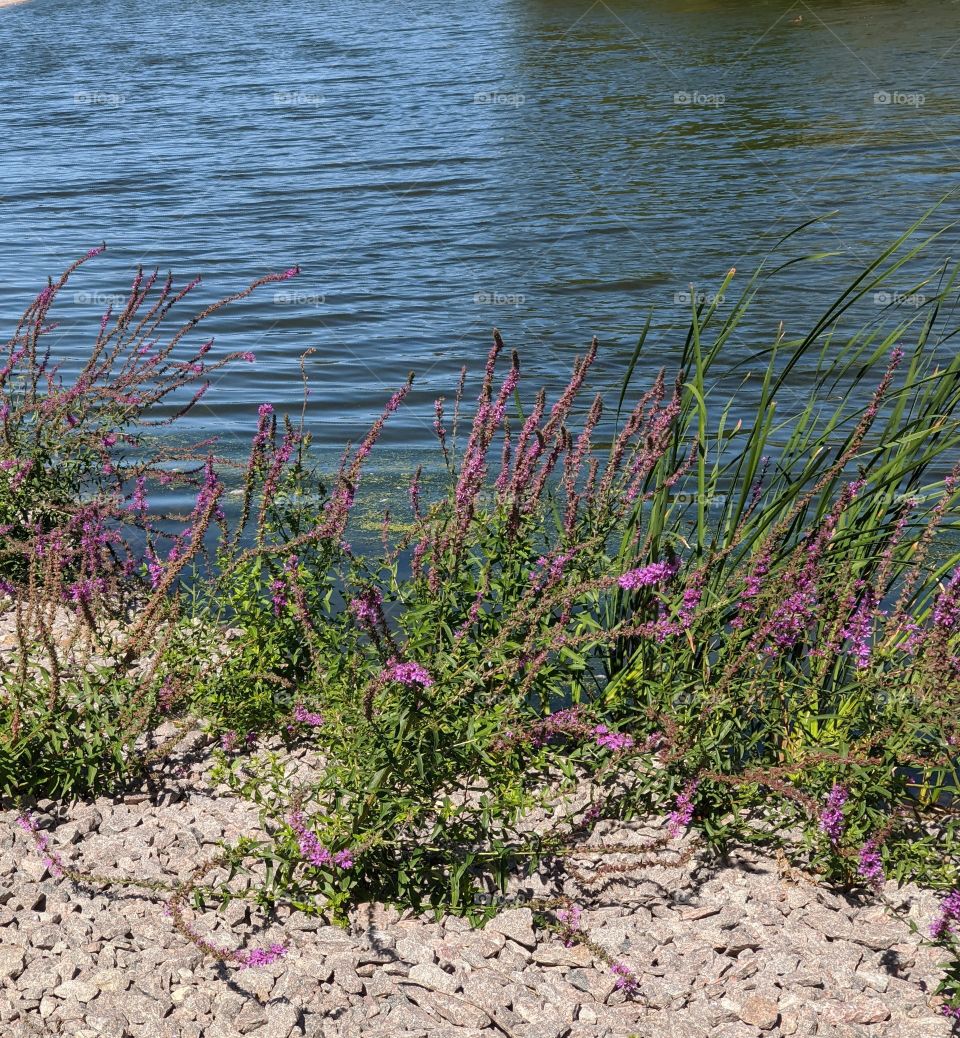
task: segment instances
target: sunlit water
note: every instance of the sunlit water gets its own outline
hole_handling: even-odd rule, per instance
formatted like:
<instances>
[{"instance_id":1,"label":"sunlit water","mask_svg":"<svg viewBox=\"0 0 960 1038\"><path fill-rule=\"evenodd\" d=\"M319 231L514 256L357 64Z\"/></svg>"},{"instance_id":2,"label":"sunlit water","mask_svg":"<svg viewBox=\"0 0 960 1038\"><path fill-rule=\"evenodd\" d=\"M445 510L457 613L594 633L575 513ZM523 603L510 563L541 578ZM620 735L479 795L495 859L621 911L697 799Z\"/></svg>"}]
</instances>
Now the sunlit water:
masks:
<instances>
[{"instance_id":1,"label":"sunlit water","mask_svg":"<svg viewBox=\"0 0 960 1038\"><path fill-rule=\"evenodd\" d=\"M231 447L247 440L258 403L298 404L297 357L312 346L310 427L331 448L356 435L411 368L417 372L417 392L392 425L383 466L430 443L433 397L451 391L462 363L480 367L494 324L522 354L529 379L556 381L595 333L603 343L597 386L615 386L648 312L655 307L657 332L644 372L675 357L683 337L690 281L710 293L731 265L746 275L787 230L837 208L840 215L809 230L786 254L835 249L838 259L784 275L725 359L731 368L772 337L779 318L795 333L811 310L829 302L845 274L867 261L954 184L960 151L960 6L938 0L794 3L783 0L496 0L456 5L446 0L287 0L165 0L163 4L107 0L35 0L0 10L0 314L7 326L47 276L105 238L111 247L75 281L61 308L57 352L81 351L109 297L123 291L137 262L205 279L197 303L204 304L267 271L302 265L300 279L259 293L215 325L223 349L255 349L259 362L224 374L194 417ZM957 215L957 202L946 203L940 223Z\"/></svg>"}]
</instances>

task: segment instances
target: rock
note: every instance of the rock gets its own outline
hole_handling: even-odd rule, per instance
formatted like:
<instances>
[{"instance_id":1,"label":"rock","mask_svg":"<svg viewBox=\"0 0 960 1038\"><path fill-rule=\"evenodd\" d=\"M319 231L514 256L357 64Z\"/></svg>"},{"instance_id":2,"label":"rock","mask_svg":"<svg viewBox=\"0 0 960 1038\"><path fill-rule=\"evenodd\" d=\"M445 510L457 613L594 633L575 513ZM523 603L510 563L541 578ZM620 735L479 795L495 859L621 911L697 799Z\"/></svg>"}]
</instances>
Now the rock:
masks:
<instances>
[{"instance_id":1,"label":"rock","mask_svg":"<svg viewBox=\"0 0 960 1038\"><path fill-rule=\"evenodd\" d=\"M882 1023L890 1019L891 1012L888 1006L875 999L861 999L842 1003L831 1007L823 1014L830 1022L838 1024L859 1024L868 1025Z\"/></svg>"},{"instance_id":2,"label":"rock","mask_svg":"<svg viewBox=\"0 0 960 1038\"><path fill-rule=\"evenodd\" d=\"M395 947L396 953L403 961L413 964L423 963L434 964L436 960L436 954L433 948L424 941L405 937L397 941Z\"/></svg>"},{"instance_id":3,"label":"rock","mask_svg":"<svg viewBox=\"0 0 960 1038\"><path fill-rule=\"evenodd\" d=\"M531 953L521 945L508 939L497 959L497 968L506 972L522 972L531 961Z\"/></svg>"},{"instance_id":4,"label":"rock","mask_svg":"<svg viewBox=\"0 0 960 1038\"><path fill-rule=\"evenodd\" d=\"M891 920L883 920L855 926L850 935L851 939L861 945L875 951L886 951L894 947L903 937L902 928L898 926Z\"/></svg>"},{"instance_id":5,"label":"rock","mask_svg":"<svg viewBox=\"0 0 960 1038\"><path fill-rule=\"evenodd\" d=\"M65 982L54 989L53 994L60 999L72 999L85 1004L96 998L100 991L98 986L88 981L78 979Z\"/></svg>"},{"instance_id":6,"label":"rock","mask_svg":"<svg viewBox=\"0 0 960 1038\"><path fill-rule=\"evenodd\" d=\"M267 1025L256 1033L261 1038L289 1038L294 1034L302 1034L302 1015L300 1009L286 1001L270 1002L266 1007Z\"/></svg>"},{"instance_id":7,"label":"rock","mask_svg":"<svg viewBox=\"0 0 960 1038\"><path fill-rule=\"evenodd\" d=\"M751 996L744 1001L740 1007L738 1015L743 1023L756 1027L762 1030L769 1030L776 1026L780 1014L777 1003L761 996Z\"/></svg>"},{"instance_id":8,"label":"rock","mask_svg":"<svg viewBox=\"0 0 960 1038\"><path fill-rule=\"evenodd\" d=\"M802 915L802 921L808 926L824 936L832 940L842 940L851 937L853 928L849 919L835 912L822 909L814 909Z\"/></svg>"},{"instance_id":9,"label":"rock","mask_svg":"<svg viewBox=\"0 0 960 1038\"><path fill-rule=\"evenodd\" d=\"M494 933L498 933L529 949L533 949L537 944L533 926L532 911L528 907L501 912L487 923L485 929Z\"/></svg>"},{"instance_id":10,"label":"rock","mask_svg":"<svg viewBox=\"0 0 960 1038\"><path fill-rule=\"evenodd\" d=\"M429 1007L439 1013L442 1017L458 1027L473 1028L481 1029L490 1026L492 1022L490 1016L482 1009L456 996L434 991L429 997Z\"/></svg>"},{"instance_id":11,"label":"rock","mask_svg":"<svg viewBox=\"0 0 960 1038\"><path fill-rule=\"evenodd\" d=\"M233 1024L235 1030L241 1034L247 1034L268 1023L267 1014L263 1006L253 999L247 999L234 1019Z\"/></svg>"},{"instance_id":12,"label":"rock","mask_svg":"<svg viewBox=\"0 0 960 1038\"><path fill-rule=\"evenodd\" d=\"M420 963L411 968L407 978L408 982L430 990L453 994L458 990L459 983L456 977L435 965L424 963Z\"/></svg>"},{"instance_id":13,"label":"rock","mask_svg":"<svg viewBox=\"0 0 960 1038\"><path fill-rule=\"evenodd\" d=\"M587 948L581 945L573 945L569 948L556 941L538 945L533 952L533 961L538 964L549 966L590 966L594 956Z\"/></svg>"},{"instance_id":14,"label":"rock","mask_svg":"<svg viewBox=\"0 0 960 1038\"><path fill-rule=\"evenodd\" d=\"M334 982L340 986L346 993L358 995L363 993L363 983L356 970L351 967L344 965L338 965L334 970Z\"/></svg>"},{"instance_id":15,"label":"rock","mask_svg":"<svg viewBox=\"0 0 960 1038\"><path fill-rule=\"evenodd\" d=\"M566 977L567 982L575 988L591 995L597 1001L603 1004L616 988L616 979L611 973L601 973L595 970L579 969L574 969Z\"/></svg>"},{"instance_id":16,"label":"rock","mask_svg":"<svg viewBox=\"0 0 960 1038\"><path fill-rule=\"evenodd\" d=\"M509 984L492 971L480 970L465 978L462 985L464 998L481 1007L488 1013L495 1014L512 1005L513 993L523 990L516 985Z\"/></svg>"},{"instance_id":17,"label":"rock","mask_svg":"<svg viewBox=\"0 0 960 1038\"><path fill-rule=\"evenodd\" d=\"M8 946L0 946L0 979L8 978L15 980L23 971L25 967L25 955L22 949Z\"/></svg>"},{"instance_id":18,"label":"rock","mask_svg":"<svg viewBox=\"0 0 960 1038\"><path fill-rule=\"evenodd\" d=\"M683 921L696 921L716 915L721 912L721 906L706 905L683 908L678 912L679 918Z\"/></svg>"}]
</instances>

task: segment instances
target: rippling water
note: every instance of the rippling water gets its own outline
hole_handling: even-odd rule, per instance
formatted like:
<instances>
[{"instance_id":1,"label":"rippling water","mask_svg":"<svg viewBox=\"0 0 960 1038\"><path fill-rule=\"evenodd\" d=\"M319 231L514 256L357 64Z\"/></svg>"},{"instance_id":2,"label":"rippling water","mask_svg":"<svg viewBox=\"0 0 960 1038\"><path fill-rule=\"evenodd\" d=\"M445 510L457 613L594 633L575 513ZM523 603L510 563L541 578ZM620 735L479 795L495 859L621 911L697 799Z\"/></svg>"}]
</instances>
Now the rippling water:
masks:
<instances>
[{"instance_id":1,"label":"rippling water","mask_svg":"<svg viewBox=\"0 0 960 1038\"><path fill-rule=\"evenodd\" d=\"M418 372L418 395L393 426L392 445L410 451L428 442L431 398L452 389L461 363L480 365L495 323L535 376L555 379L595 332L603 343L599 383L614 384L651 306L658 312L655 360L668 361L681 341L689 282L708 292L731 265L748 272L786 230L836 208L840 215L806 233L806 247L837 250L838 260L785 279L766 300L755 333L767 342L779 317L794 331L811 306L827 301L840 273L865 262L954 184L960 153L960 7L937 0L789 3L784 0L505 0L455 5L446 0L319 0L132 3L127 0L37 0L0 10L0 315L7 324L46 277L104 238L111 248L78 278L63 313L58 350L81 349L107 296L123 291L137 262L204 278L204 303L267 271L302 264L303 276L236 308L216 326L224 346L257 350L258 365L225 376L198 417L221 434L246 437L257 403L298 401L297 357L313 346L311 423L323 443L354 437L410 368ZM731 366L753 346L740 340L729 347Z\"/></svg>"}]
</instances>

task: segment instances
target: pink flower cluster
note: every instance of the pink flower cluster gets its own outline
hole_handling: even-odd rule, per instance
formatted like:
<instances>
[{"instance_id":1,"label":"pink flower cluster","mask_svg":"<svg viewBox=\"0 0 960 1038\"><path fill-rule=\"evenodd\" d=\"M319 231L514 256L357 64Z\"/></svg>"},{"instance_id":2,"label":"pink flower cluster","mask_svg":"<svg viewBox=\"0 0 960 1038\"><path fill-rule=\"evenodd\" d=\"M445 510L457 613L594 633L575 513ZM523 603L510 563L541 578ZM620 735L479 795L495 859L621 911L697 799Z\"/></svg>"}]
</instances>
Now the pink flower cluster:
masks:
<instances>
[{"instance_id":1,"label":"pink flower cluster","mask_svg":"<svg viewBox=\"0 0 960 1038\"><path fill-rule=\"evenodd\" d=\"M352 853L348 850L332 852L323 846L315 834L306 827L302 812L297 811L289 816L288 823L297 838L301 857L308 863L316 867L334 866L341 869L349 869L353 867L354 861Z\"/></svg>"},{"instance_id":2,"label":"pink flower cluster","mask_svg":"<svg viewBox=\"0 0 960 1038\"><path fill-rule=\"evenodd\" d=\"M435 683L431 675L421 664L414 662L402 662L392 658L388 662L380 677L385 682L396 682L408 686L418 685L424 689L431 686Z\"/></svg>"},{"instance_id":3,"label":"pink flower cluster","mask_svg":"<svg viewBox=\"0 0 960 1038\"><path fill-rule=\"evenodd\" d=\"M66 871L62 861L51 848L49 838L46 833L40 831L38 825L29 812L26 812L17 819L15 824L32 838L37 849L40 853L42 862L53 876L62 877Z\"/></svg>"},{"instance_id":4,"label":"pink flower cluster","mask_svg":"<svg viewBox=\"0 0 960 1038\"><path fill-rule=\"evenodd\" d=\"M935 940L940 940L956 933L955 925L960 918L960 890L954 890L942 900L938 915L930 927L930 935Z\"/></svg>"},{"instance_id":5,"label":"pink flower cluster","mask_svg":"<svg viewBox=\"0 0 960 1038\"><path fill-rule=\"evenodd\" d=\"M231 729L223 733L220 741L222 749L227 753L231 753L237 750L242 744L248 747L253 745L256 741L256 735L252 732L247 732L242 738L235 730Z\"/></svg>"},{"instance_id":6,"label":"pink flower cluster","mask_svg":"<svg viewBox=\"0 0 960 1038\"><path fill-rule=\"evenodd\" d=\"M376 628L382 615L382 606L383 602L382 593L377 588L371 588L363 591L354 598L350 603L349 609L360 623L372 628Z\"/></svg>"},{"instance_id":7,"label":"pink flower cluster","mask_svg":"<svg viewBox=\"0 0 960 1038\"><path fill-rule=\"evenodd\" d=\"M556 918L562 924L565 947L571 947L575 942L575 934L581 930L581 907L572 902L567 908L561 908L556 911Z\"/></svg>"},{"instance_id":8,"label":"pink flower cluster","mask_svg":"<svg viewBox=\"0 0 960 1038\"><path fill-rule=\"evenodd\" d=\"M293 716L296 722L314 727L324 724L324 717L318 713L309 711L301 704L299 704L295 707Z\"/></svg>"},{"instance_id":9,"label":"pink flower cluster","mask_svg":"<svg viewBox=\"0 0 960 1038\"><path fill-rule=\"evenodd\" d=\"M870 839L864 844L859 853L858 870L858 875L866 881L872 887L877 888L881 886L886 878L881 857L879 853L879 847L877 839Z\"/></svg>"},{"instance_id":10,"label":"pink flower cluster","mask_svg":"<svg viewBox=\"0 0 960 1038\"><path fill-rule=\"evenodd\" d=\"M693 798L699 786L699 780L690 778L677 798L674 810L668 815L668 829L671 836L677 838L688 828L693 818L695 808Z\"/></svg>"},{"instance_id":11,"label":"pink flower cluster","mask_svg":"<svg viewBox=\"0 0 960 1038\"><path fill-rule=\"evenodd\" d=\"M679 560L650 563L646 566L627 571L619 577L618 582L621 589L635 591L645 587L652 587L667 582L679 571Z\"/></svg>"},{"instance_id":12,"label":"pink flower cluster","mask_svg":"<svg viewBox=\"0 0 960 1038\"><path fill-rule=\"evenodd\" d=\"M623 751L631 749L635 746L635 739L628 734L612 731L604 724L594 727L593 732L598 746L615 751Z\"/></svg>"},{"instance_id":13,"label":"pink flower cluster","mask_svg":"<svg viewBox=\"0 0 960 1038\"><path fill-rule=\"evenodd\" d=\"M236 954L236 959L241 969L270 965L286 955L288 951L287 947L281 944L273 944L265 948L254 948L247 951L241 951Z\"/></svg>"},{"instance_id":14,"label":"pink flower cluster","mask_svg":"<svg viewBox=\"0 0 960 1038\"><path fill-rule=\"evenodd\" d=\"M834 785L828 797L827 802L819 817L819 827L828 837L832 845L836 846L839 842L843 832L844 822L842 809L849 797L848 791L839 785Z\"/></svg>"},{"instance_id":15,"label":"pink flower cluster","mask_svg":"<svg viewBox=\"0 0 960 1038\"><path fill-rule=\"evenodd\" d=\"M611 966L611 971L617 978L615 985L616 989L622 991L629 996L635 995L639 989L639 982L635 973L625 964L616 960Z\"/></svg>"}]
</instances>

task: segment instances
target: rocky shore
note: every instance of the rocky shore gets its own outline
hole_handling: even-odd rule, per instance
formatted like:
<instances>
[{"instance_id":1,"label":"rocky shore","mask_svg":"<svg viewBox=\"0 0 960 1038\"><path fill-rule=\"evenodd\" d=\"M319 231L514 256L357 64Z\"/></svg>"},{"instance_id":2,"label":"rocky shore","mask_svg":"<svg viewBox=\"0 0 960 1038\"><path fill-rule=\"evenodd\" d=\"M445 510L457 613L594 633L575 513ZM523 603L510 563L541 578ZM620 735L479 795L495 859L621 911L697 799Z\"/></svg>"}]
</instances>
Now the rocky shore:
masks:
<instances>
[{"instance_id":1,"label":"rocky shore","mask_svg":"<svg viewBox=\"0 0 960 1038\"><path fill-rule=\"evenodd\" d=\"M453 916L437 921L370 904L353 912L348 931L293 910L266 921L244 900L197 915L196 926L230 948L284 941L288 955L266 966L238 969L205 957L175 929L158 897L121 887L86 888L51 875L28 835L15 826L16 811L5 810L0 838L0 1034L7 1038L48 1034L73 1038L289 1038L293 1036L387 1038L750 1038L785 1035L939 1038L951 1034L951 1024L937 1012L938 951L923 946L910 920L923 932L935 913L935 899L923 891L886 884L884 901L852 900L820 888L773 857L742 851L719 863L701 854L664 856L662 863L633 870L629 853L602 859L627 866L624 871L598 873L599 859L582 859L578 879L540 875L515 880L509 905L481 931ZM117 800L103 798L66 809L42 802L34 814L66 863L92 872L178 882L224 840L258 833L256 810L212 787L203 750L183 753L158 787ZM636 971L640 990L628 999L605 963L584 946L566 947L554 934L538 931L523 900L561 891L583 905L582 926L595 943ZM599 824L593 842L643 845L661 833L660 824Z\"/></svg>"}]
</instances>

